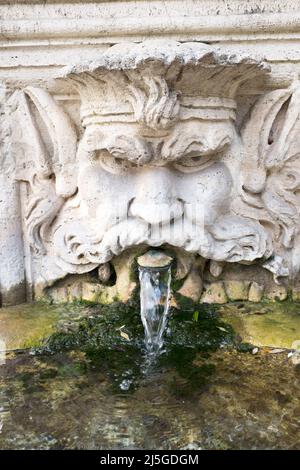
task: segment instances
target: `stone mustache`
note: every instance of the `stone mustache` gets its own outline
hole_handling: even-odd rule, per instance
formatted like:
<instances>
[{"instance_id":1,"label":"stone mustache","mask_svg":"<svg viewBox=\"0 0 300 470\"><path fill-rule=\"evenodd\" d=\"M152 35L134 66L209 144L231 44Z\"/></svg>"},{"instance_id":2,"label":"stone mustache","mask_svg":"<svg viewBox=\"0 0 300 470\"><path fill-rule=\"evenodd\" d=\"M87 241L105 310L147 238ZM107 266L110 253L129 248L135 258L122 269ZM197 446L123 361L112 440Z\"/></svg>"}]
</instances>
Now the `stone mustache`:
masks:
<instances>
[{"instance_id":1,"label":"stone mustache","mask_svg":"<svg viewBox=\"0 0 300 470\"><path fill-rule=\"evenodd\" d=\"M296 83L292 88L269 91L256 101L240 132L235 125L237 103L235 99L241 85L248 81L264 79L269 73L267 66L248 57L228 56L205 44L147 41L139 44L125 44L113 46L101 55L97 63L80 64L66 69L60 77L79 98L81 126L75 126L68 114L49 93L39 88L29 87L17 93L17 108L12 118L13 125L19 127L19 138L15 139L16 179L27 184L27 198L24 204L26 237L31 249L34 284L48 285L70 273L79 274L88 272L135 245L170 246L215 262L258 263L273 273L276 279L282 276L292 277L299 271L300 263L299 217L300 203L299 197L300 181L299 136L300 88Z\"/></svg>"}]
</instances>

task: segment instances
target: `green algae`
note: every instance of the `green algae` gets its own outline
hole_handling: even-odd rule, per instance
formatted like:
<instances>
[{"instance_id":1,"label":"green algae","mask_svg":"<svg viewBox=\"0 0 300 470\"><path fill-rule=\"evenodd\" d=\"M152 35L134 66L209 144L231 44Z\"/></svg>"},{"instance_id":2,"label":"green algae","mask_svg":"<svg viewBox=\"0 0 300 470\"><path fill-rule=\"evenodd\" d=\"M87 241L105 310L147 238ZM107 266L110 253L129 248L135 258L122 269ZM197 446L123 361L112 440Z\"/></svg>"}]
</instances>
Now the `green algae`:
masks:
<instances>
[{"instance_id":1,"label":"green algae","mask_svg":"<svg viewBox=\"0 0 300 470\"><path fill-rule=\"evenodd\" d=\"M89 314L91 306L80 302L75 302L71 304L54 305L44 302L34 302L0 309L0 339L3 349L7 351L28 349L38 347L46 339L57 331L62 331L72 330L80 318Z\"/></svg>"},{"instance_id":2,"label":"green algae","mask_svg":"<svg viewBox=\"0 0 300 470\"><path fill-rule=\"evenodd\" d=\"M41 343L41 340L46 338L53 333L54 329L59 317L59 312L46 304L22 304L17 306L0 309L0 338L4 345L6 350L20 349L24 349L36 346Z\"/></svg>"},{"instance_id":3,"label":"green algae","mask_svg":"<svg viewBox=\"0 0 300 470\"><path fill-rule=\"evenodd\" d=\"M249 342L259 347L265 347L263 346L292 349L294 342L300 340L300 304L289 301L276 303L270 302L263 302L259 304L253 304L249 302L233 304L229 304L220 308L223 321L231 325L234 329L241 337L244 342Z\"/></svg>"},{"instance_id":4,"label":"green algae","mask_svg":"<svg viewBox=\"0 0 300 470\"><path fill-rule=\"evenodd\" d=\"M234 347L236 339L234 332L230 326L221 321L219 315L214 307L201 304L195 304L189 300L184 308L170 308L170 317L167 331L165 336L164 353L158 357L155 364L150 364L144 346L144 330L140 319L139 304L135 299L125 304L117 302L109 306L103 305L95 306L89 310L89 316L80 319L72 330L58 331L49 336L40 347L35 349L35 354L42 355L52 355L67 351L83 351L90 366L100 369L110 376L112 388L120 393L120 384L127 380L132 391L139 385L147 368L167 368L172 367L176 370L179 377L184 378L186 382L184 394L193 386L198 387L205 382L210 372L210 368L195 365L193 361L197 354L215 351L221 347Z\"/></svg>"},{"instance_id":5,"label":"green algae","mask_svg":"<svg viewBox=\"0 0 300 470\"><path fill-rule=\"evenodd\" d=\"M119 348L123 349L130 345L141 351L144 334L139 311L139 292L137 287L128 303L116 302L109 305L94 304L89 302L76 302L60 305L51 305L44 303L26 304L0 309L0 339L6 350L25 349L47 344L46 338L54 351L76 349ZM166 336L166 348L178 346L193 347L199 350L213 349L233 342L242 351L251 350L252 345L285 348L292 348L293 343L300 339L300 304L289 300L277 303L271 302L252 303L248 302L232 302L225 305L198 304L176 292L175 297L178 308L171 307L169 326ZM241 345L236 340L236 336L240 336ZM128 335L129 340L120 333Z\"/></svg>"},{"instance_id":6,"label":"green algae","mask_svg":"<svg viewBox=\"0 0 300 470\"><path fill-rule=\"evenodd\" d=\"M66 350L79 349L85 351L104 349L111 350L121 348L121 350L128 346L139 349L143 346L144 332L140 317L139 306L134 300L127 303L116 302L108 306L100 305L91 310L88 318L82 318L78 323L75 331L66 331L56 332L49 337L41 348L39 352L52 353ZM195 304L190 301L185 306L179 309L171 306L168 330L165 340L166 352L173 347L193 347L199 351L214 350L221 346L233 344L235 335L231 327L223 322L214 307L201 304ZM197 317L195 320L195 312L197 312Z\"/></svg>"},{"instance_id":7,"label":"green algae","mask_svg":"<svg viewBox=\"0 0 300 470\"><path fill-rule=\"evenodd\" d=\"M196 361L197 356L199 360L199 353L197 349L185 347L175 346L169 350L167 355L162 355L159 359L159 366L163 367L169 377L172 370L176 372L172 374L168 382L168 386L170 393L179 399L186 398L192 399L194 392L198 392L205 388L210 377L215 371L215 366L211 363L198 364ZM210 355L204 357L209 360Z\"/></svg>"}]
</instances>

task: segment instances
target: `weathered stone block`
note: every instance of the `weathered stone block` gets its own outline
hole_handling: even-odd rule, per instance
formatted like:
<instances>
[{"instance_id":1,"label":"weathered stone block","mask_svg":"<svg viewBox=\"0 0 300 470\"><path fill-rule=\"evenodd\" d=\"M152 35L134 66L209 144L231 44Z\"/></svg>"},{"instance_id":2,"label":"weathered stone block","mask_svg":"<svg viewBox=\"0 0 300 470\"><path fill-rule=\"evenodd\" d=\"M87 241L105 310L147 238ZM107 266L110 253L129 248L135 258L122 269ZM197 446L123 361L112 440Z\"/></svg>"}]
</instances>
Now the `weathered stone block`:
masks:
<instances>
[{"instance_id":1,"label":"weathered stone block","mask_svg":"<svg viewBox=\"0 0 300 470\"><path fill-rule=\"evenodd\" d=\"M103 288L102 286L95 283L86 281L82 283L82 300L92 302L98 302L99 300L99 296L101 295Z\"/></svg>"},{"instance_id":2,"label":"weathered stone block","mask_svg":"<svg viewBox=\"0 0 300 470\"><path fill-rule=\"evenodd\" d=\"M252 302L260 302L262 299L264 291L264 285L258 283L254 281L254 282L251 283L249 290L248 296L248 300Z\"/></svg>"},{"instance_id":3,"label":"weathered stone block","mask_svg":"<svg viewBox=\"0 0 300 470\"><path fill-rule=\"evenodd\" d=\"M296 287L292 289L292 298L293 300L298 302L299 300L300 302L300 287Z\"/></svg>"},{"instance_id":4,"label":"weathered stone block","mask_svg":"<svg viewBox=\"0 0 300 470\"><path fill-rule=\"evenodd\" d=\"M201 302L204 303L215 303L220 304L228 302L228 298L225 291L224 284L222 281L217 281L219 282L214 282L209 285L204 292L201 298Z\"/></svg>"},{"instance_id":5,"label":"weathered stone block","mask_svg":"<svg viewBox=\"0 0 300 470\"><path fill-rule=\"evenodd\" d=\"M225 287L226 293L229 299L229 300L233 301L244 300L248 300L248 295L250 282L248 281L244 281L233 280L229 281L225 281Z\"/></svg>"},{"instance_id":6,"label":"weathered stone block","mask_svg":"<svg viewBox=\"0 0 300 470\"><path fill-rule=\"evenodd\" d=\"M192 269L190 273L189 273L182 286L178 291L178 293L186 297L190 298L196 302L199 301L203 288L203 283L202 278L199 273L198 269Z\"/></svg>"},{"instance_id":7,"label":"weathered stone block","mask_svg":"<svg viewBox=\"0 0 300 470\"><path fill-rule=\"evenodd\" d=\"M68 302L69 298L69 295L67 287L53 287L50 292L50 296L51 300L55 303L63 303Z\"/></svg>"},{"instance_id":8,"label":"weathered stone block","mask_svg":"<svg viewBox=\"0 0 300 470\"><path fill-rule=\"evenodd\" d=\"M68 287L68 301L73 302L82 300L82 286L81 282L78 281Z\"/></svg>"},{"instance_id":9,"label":"weathered stone block","mask_svg":"<svg viewBox=\"0 0 300 470\"><path fill-rule=\"evenodd\" d=\"M266 298L272 301L282 301L287 299L288 292L286 287L281 285L276 285L268 290L265 294Z\"/></svg>"}]
</instances>

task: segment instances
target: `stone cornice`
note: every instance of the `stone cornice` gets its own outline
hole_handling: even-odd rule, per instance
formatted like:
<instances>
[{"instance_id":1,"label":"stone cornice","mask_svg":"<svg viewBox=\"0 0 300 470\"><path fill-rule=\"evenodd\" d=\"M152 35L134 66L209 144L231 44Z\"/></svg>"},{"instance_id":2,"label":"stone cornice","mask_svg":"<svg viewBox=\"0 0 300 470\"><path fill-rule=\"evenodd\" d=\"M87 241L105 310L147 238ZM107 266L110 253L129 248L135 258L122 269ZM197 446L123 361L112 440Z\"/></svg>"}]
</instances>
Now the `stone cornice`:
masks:
<instances>
[{"instance_id":1,"label":"stone cornice","mask_svg":"<svg viewBox=\"0 0 300 470\"><path fill-rule=\"evenodd\" d=\"M55 1L6 2L0 0L0 80L4 80L9 86L25 86L31 81L34 70L35 83L47 80L52 90L52 79L63 66L82 60L96 60L99 54L112 44L130 41L140 42L153 37L171 39L179 41L196 41L217 44L224 52L251 51L252 57L264 57L268 63L274 64L271 86L288 86L299 69L300 59L300 0L292 0L266 0L261 4L254 0L244 0L224 2L223 0L173 0L161 1L157 0L81 1L74 0L64 1ZM18 69L18 77L16 81L16 69ZM54 94L61 90L53 89ZM290 63L295 71L291 70Z\"/></svg>"},{"instance_id":2,"label":"stone cornice","mask_svg":"<svg viewBox=\"0 0 300 470\"><path fill-rule=\"evenodd\" d=\"M177 16L173 15L159 16L150 16L144 13L142 16L120 17L116 21L115 17L82 18L78 19L68 18L9 19L1 21L0 37L2 42L10 41L27 40L30 36L30 42L46 39L65 39L84 40L88 38L101 38L105 43L105 37L112 43L112 38L127 37L141 40L150 35L176 36L177 39L186 40L192 38L197 40L212 41L241 40L245 39L249 41L263 39L300 39L300 11L292 14L286 13L275 13L267 14L263 13L238 15L222 15L202 16Z\"/></svg>"}]
</instances>

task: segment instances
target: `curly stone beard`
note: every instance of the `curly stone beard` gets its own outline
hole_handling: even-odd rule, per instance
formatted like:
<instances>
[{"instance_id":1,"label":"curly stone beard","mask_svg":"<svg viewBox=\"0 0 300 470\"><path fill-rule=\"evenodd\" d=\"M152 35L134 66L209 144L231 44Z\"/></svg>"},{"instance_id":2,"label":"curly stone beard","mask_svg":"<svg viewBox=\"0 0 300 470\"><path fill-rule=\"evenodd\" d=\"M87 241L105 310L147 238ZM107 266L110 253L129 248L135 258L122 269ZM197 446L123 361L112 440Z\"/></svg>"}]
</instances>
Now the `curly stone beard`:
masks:
<instances>
[{"instance_id":1,"label":"curly stone beard","mask_svg":"<svg viewBox=\"0 0 300 470\"><path fill-rule=\"evenodd\" d=\"M154 247L165 245L173 246L190 253L198 254L204 258L218 261L237 262L250 262L258 258L270 256L271 252L270 240L267 233L259 223L237 216L222 216L211 226L207 226L196 224L186 219L178 219L169 224L150 225L137 218L130 217L116 224L110 228L100 237L94 232L85 229L90 225L84 220L66 223L58 228L54 235L54 242L56 250L57 264L64 270L70 273L82 273L90 271L100 264L107 262L127 249L131 247L144 244Z\"/></svg>"}]
</instances>

